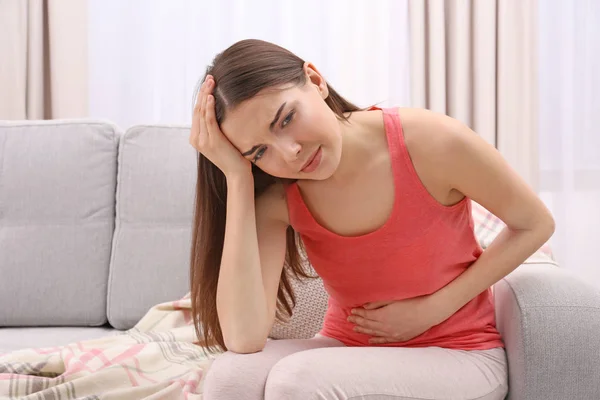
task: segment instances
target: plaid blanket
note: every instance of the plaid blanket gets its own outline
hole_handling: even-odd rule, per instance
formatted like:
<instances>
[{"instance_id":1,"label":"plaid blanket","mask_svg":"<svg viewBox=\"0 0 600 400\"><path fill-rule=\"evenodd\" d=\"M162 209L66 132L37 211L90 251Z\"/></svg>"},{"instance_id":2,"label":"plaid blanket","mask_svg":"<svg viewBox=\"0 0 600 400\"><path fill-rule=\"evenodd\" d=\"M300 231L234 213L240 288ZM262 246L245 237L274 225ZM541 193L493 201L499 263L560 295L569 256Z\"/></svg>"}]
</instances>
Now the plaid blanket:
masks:
<instances>
[{"instance_id":1,"label":"plaid blanket","mask_svg":"<svg viewBox=\"0 0 600 400\"><path fill-rule=\"evenodd\" d=\"M191 302L189 293L180 300L159 304L150 309L135 327L118 335L73 343L62 347L24 349L0 356L0 398L49 400L74 399L202 399L202 386L205 373L216 356L205 354L197 341L191 317ZM485 250L505 226L504 222L473 201L472 211L475 235ZM527 260L524 264L556 264L549 246L545 245Z\"/></svg>"},{"instance_id":2,"label":"plaid blanket","mask_svg":"<svg viewBox=\"0 0 600 400\"><path fill-rule=\"evenodd\" d=\"M72 399L201 399L204 373L208 368L215 356L204 353L198 345L191 318L191 303L189 294L180 300L159 304L151 308L135 327L118 335L78 342L59 347L24 349L0 356L0 398L49 400Z\"/></svg>"}]
</instances>

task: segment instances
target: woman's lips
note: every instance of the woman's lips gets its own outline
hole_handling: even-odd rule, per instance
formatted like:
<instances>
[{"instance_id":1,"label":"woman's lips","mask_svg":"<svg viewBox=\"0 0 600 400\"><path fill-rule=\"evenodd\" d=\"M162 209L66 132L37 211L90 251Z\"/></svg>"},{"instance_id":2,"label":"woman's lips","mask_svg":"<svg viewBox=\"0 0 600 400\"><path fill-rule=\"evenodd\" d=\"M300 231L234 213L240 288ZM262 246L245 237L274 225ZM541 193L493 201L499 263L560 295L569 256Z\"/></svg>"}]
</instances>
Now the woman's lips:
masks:
<instances>
[{"instance_id":1,"label":"woman's lips","mask_svg":"<svg viewBox=\"0 0 600 400\"><path fill-rule=\"evenodd\" d=\"M306 173L314 171L319 165L321 160L322 151L321 150L321 146L319 146L319 147L309 160L301 170L301 171Z\"/></svg>"}]
</instances>

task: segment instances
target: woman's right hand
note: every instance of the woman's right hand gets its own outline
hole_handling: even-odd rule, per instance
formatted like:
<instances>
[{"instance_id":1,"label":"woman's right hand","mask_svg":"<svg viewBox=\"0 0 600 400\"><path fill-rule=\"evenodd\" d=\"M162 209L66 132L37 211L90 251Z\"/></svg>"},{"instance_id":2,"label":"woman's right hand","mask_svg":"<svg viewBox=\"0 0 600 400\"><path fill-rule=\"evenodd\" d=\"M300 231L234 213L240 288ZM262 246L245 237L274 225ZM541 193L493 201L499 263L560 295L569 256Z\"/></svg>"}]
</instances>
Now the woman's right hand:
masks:
<instances>
[{"instance_id":1,"label":"woman's right hand","mask_svg":"<svg viewBox=\"0 0 600 400\"><path fill-rule=\"evenodd\" d=\"M251 165L250 161L244 158L240 153L226 137L220 129L216 117L214 101L214 96L211 94L215 84L212 76L208 75L202 85L198 95L194 109L189 141L192 146L201 153L220 169L227 177L237 174L251 174Z\"/></svg>"}]
</instances>

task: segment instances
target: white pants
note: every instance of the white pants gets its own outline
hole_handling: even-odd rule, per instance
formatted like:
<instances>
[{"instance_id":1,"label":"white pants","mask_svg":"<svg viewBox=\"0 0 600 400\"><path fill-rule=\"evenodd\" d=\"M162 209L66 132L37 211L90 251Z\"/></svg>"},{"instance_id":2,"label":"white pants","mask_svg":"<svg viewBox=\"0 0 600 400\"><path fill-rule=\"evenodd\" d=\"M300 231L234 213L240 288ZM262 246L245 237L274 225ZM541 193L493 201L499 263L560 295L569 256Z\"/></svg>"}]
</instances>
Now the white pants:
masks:
<instances>
[{"instance_id":1,"label":"white pants","mask_svg":"<svg viewBox=\"0 0 600 400\"><path fill-rule=\"evenodd\" d=\"M456 350L437 347L415 348L391 347L348 347L334 339L318 336L307 340L269 340L262 352L249 354L223 353L216 358L208 371L204 383L203 400L343 400L414 400L503 400L508 391L508 376L506 355L503 347L486 350Z\"/></svg>"}]
</instances>

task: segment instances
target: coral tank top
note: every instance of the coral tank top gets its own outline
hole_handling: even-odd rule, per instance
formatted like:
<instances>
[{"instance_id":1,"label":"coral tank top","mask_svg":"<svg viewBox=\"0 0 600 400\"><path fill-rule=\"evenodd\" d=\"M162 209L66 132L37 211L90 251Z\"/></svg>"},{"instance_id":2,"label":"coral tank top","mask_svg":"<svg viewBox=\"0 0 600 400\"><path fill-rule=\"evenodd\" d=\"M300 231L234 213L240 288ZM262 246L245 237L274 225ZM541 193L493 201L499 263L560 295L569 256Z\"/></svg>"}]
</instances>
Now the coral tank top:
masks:
<instances>
[{"instance_id":1,"label":"coral tank top","mask_svg":"<svg viewBox=\"0 0 600 400\"><path fill-rule=\"evenodd\" d=\"M328 307L320 334L339 340L348 346L426 347L431 346L467 350L487 349L505 346L496 326L492 289L488 289L470 301L448 319L409 341L395 343L377 344L367 343L371 336L353 331L354 324L347 321L351 309L373 301L406 299L434 293L462 274L483 252L474 234L470 200L466 197L455 205L443 206L429 194L417 175L405 145L402 127L397 108L382 109L388 146L392 162L395 190L395 199L392 212L385 224L375 231L359 236L340 236L325 228L316 221L304 201L296 182L285 189L291 226L301 235L311 264L322 280L329 296Z\"/></svg>"}]
</instances>

